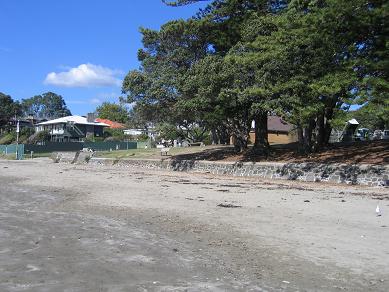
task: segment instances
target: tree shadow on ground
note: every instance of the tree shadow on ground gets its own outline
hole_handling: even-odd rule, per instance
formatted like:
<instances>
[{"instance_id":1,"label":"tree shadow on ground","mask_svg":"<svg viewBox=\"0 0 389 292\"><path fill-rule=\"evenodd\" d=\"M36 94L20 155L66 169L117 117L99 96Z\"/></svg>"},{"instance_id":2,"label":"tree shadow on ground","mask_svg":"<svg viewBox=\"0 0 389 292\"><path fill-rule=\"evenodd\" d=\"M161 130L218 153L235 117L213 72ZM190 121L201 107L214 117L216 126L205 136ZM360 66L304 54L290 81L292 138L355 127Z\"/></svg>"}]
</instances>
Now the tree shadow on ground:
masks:
<instances>
[{"instance_id":1,"label":"tree shadow on ground","mask_svg":"<svg viewBox=\"0 0 389 292\"><path fill-rule=\"evenodd\" d=\"M254 152L251 147L243 152L236 152L233 146L221 146L220 148L206 149L200 152L187 154L182 154L174 156L174 160L198 160L219 161L258 162L262 161L275 162L294 162L298 163L307 162L327 163L368 164L379 164L381 165L389 163L389 141L383 140L378 141L361 141L350 143L340 143L332 144L318 152L307 155L302 155L297 153L297 143L281 145L273 145L270 152L267 156L263 153Z\"/></svg>"}]
</instances>

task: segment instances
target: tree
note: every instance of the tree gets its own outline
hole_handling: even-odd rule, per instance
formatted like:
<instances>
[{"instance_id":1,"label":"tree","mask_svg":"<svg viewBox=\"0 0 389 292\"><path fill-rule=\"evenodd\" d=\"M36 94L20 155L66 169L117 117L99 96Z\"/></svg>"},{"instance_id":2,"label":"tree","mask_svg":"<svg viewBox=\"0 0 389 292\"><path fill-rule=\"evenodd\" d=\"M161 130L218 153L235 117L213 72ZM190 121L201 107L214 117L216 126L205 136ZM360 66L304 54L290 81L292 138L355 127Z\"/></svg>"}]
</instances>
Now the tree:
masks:
<instances>
[{"instance_id":1,"label":"tree","mask_svg":"<svg viewBox=\"0 0 389 292\"><path fill-rule=\"evenodd\" d=\"M63 97L55 93L51 92L47 92L40 95L37 95L27 99L23 99L21 104L24 115L32 115L35 117L43 119L54 119L62 117L71 115L70 111L67 107Z\"/></svg>"},{"instance_id":2,"label":"tree","mask_svg":"<svg viewBox=\"0 0 389 292\"><path fill-rule=\"evenodd\" d=\"M248 85L242 90L253 102L251 108L252 112L269 111L277 113L296 125L300 144L300 150L305 152L316 151L328 143L335 113L353 103L371 101L384 105L387 83L385 78L384 53L382 49L384 24L383 1L352 1L348 2L330 0L326 1L290 1L289 5L274 15L254 12L243 25L242 41L229 52L231 58L237 65L247 69L242 75L252 77Z\"/></svg>"},{"instance_id":3,"label":"tree","mask_svg":"<svg viewBox=\"0 0 389 292\"><path fill-rule=\"evenodd\" d=\"M371 130L379 130L377 129L383 130L389 128L389 104L385 107L380 106L376 106L374 103L370 102L362 107L355 111L350 111L348 114L348 119L355 118L359 123L361 127L368 128Z\"/></svg>"},{"instance_id":4,"label":"tree","mask_svg":"<svg viewBox=\"0 0 389 292\"><path fill-rule=\"evenodd\" d=\"M7 125L10 119L15 116L19 116L20 114L20 106L19 102L15 102L12 98L11 96L5 94L0 92L0 129Z\"/></svg>"},{"instance_id":5,"label":"tree","mask_svg":"<svg viewBox=\"0 0 389 292\"><path fill-rule=\"evenodd\" d=\"M166 122L178 126L196 125L203 127L204 123L198 111L181 106L183 101L187 99L183 88L185 75L195 63L203 58L209 50L207 42L207 29L205 23L200 20L189 20L187 21L179 20L169 22L161 27L160 31L156 31L147 29L140 29L143 36L143 41L144 48L138 51L138 57L142 66L140 70L136 70L130 71L124 80L122 88L123 93L127 95L126 102L130 103L134 103L139 113L146 114L153 123Z\"/></svg>"},{"instance_id":6,"label":"tree","mask_svg":"<svg viewBox=\"0 0 389 292\"><path fill-rule=\"evenodd\" d=\"M375 113L384 120L388 113L388 36L387 0L357 0L353 1L331 0L213 0L192 19L168 22L158 31L142 29L144 49L139 51L138 57L142 65L141 69L129 73L123 82L123 92L127 94L127 102L136 102L140 108L151 108L154 118L175 125L198 125L212 131L214 140L218 140L216 130L219 125L234 137L237 148L246 148L252 119L256 122L256 138L253 149L268 152L267 129L267 115L274 112L296 126L301 152L317 151L327 144L333 127L351 104L369 104L364 110L371 115ZM162 1L171 6L187 5L201 0Z\"/></svg>"},{"instance_id":7,"label":"tree","mask_svg":"<svg viewBox=\"0 0 389 292\"><path fill-rule=\"evenodd\" d=\"M101 105L96 108L96 112L98 117L104 119L108 119L116 122L123 123L127 123L129 120L129 112L125 106L121 104L112 103L108 102L103 102L102 105Z\"/></svg>"}]
</instances>

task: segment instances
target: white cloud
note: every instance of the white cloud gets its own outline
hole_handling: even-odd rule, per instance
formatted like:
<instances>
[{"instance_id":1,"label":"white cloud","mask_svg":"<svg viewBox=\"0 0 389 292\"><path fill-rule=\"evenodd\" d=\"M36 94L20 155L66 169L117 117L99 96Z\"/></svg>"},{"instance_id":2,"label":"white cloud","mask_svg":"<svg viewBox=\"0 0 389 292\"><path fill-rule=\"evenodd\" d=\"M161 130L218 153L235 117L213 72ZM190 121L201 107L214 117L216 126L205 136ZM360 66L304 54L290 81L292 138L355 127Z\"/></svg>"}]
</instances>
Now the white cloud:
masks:
<instances>
[{"instance_id":1,"label":"white cloud","mask_svg":"<svg viewBox=\"0 0 389 292\"><path fill-rule=\"evenodd\" d=\"M112 86L121 86L121 80L117 77L123 73L121 71L115 70L98 65L88 63L86 64L82 64L74 68L70 68L66 71L57 73L56 72L52 72L47 75L44 82L46 84L58 86L63 87L89 87Z\"/></svg>"}]
</instances>

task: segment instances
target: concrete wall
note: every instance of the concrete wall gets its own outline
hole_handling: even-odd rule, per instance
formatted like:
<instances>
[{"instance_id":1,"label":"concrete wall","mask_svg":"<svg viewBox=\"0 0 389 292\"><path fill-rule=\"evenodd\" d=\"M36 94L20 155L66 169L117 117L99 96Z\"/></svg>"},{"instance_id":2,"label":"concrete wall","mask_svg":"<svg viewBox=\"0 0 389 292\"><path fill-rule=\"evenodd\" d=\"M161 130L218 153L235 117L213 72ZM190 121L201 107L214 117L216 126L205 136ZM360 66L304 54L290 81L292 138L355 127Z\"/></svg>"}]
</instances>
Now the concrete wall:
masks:
<instances>
[{"instance_id":1,"label":"concrete wall","mask_svg":"<svg viewBox=\"0 0 389 292\"><path fill-rule=\"evenodd\" d=\"M357 165L335 164L303 163L244 163L218 162L183 160L134 160L132 159L120 160L100 158L91 158L88 164L97 165L104 165L122 167L138 167L158 170L159 169L178 171L187 171L216 174L221 175L244 176L260 177L270 179L296 180L314 182L325 182L376 186L389 186L389 166Z\"/></svg>"}]
</instances>

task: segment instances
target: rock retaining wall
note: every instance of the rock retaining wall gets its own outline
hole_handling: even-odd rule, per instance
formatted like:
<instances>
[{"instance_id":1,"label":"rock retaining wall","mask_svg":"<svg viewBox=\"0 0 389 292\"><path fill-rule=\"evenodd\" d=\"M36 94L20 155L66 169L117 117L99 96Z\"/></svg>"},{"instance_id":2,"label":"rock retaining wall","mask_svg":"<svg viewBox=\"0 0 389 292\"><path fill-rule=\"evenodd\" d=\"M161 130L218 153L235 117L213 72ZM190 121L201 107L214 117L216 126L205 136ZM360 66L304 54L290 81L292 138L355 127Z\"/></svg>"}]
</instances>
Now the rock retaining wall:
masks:
<instances>
[{"instance_id":1,"label":"rock retaining wall","mask_svg":"<svg viewBox=\"0 0 389 292\"><path fill-rule=\"evenodd\" d=\"M147 159L143 160L127 159L120 160L101 158L91 158L88 164L97 165L106 165L122 167L138 167L152 169L162 169L176 171L187 171L237 176L248 176L274 179L297 180L311 182L325 182L375 186L389 186L389 166L359 165L333 164L307 163L272 163L262 162L258 163L226 162L197 161L189 160L173 160L169 159L163 160L155 160Z\"/></svg>"},{"instance_id":2,"label":"rock retaining wall","mask_svg":"<svg viewBox=\"0 0 389 292\"><path fill-rule=\"evenodd\" d=\"M87 152L80 151L76 151L78 152L55 152L51 155L51 159L56 163L67 163L71 164L78 163L76 164L88 163L88 162L93 155L93 153L86 151Z\"/></svg>"}]
</instances>

